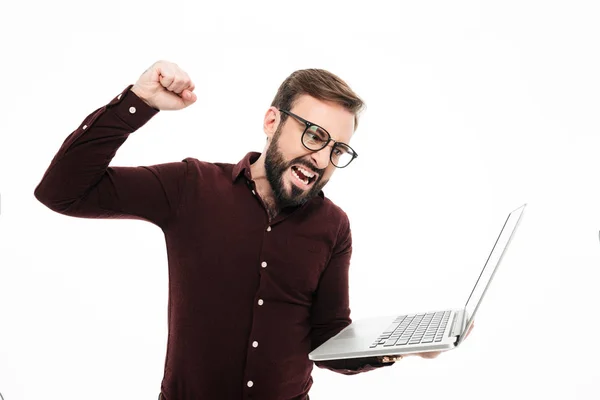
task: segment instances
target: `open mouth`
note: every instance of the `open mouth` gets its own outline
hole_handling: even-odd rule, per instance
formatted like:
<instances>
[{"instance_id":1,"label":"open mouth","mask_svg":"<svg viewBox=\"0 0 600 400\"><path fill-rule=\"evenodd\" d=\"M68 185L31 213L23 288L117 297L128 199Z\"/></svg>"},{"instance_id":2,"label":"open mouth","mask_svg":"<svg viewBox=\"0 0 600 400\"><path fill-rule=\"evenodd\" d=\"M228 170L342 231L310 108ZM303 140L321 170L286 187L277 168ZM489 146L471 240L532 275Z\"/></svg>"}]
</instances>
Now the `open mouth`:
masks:
<instances>
[{"instance_id":1,"label":"open mouth","mask_svg":"<svg viewBox=\"0 0 600 400\"><path fill-rule=\"evenodd\" d=\"M318 175L315 173L301 166L295 165L291 167L291 172L293 177L296 182L300 184L300 186L305 186L305 187L309 186L317 179Z\"/></svg>"}]
</instances>

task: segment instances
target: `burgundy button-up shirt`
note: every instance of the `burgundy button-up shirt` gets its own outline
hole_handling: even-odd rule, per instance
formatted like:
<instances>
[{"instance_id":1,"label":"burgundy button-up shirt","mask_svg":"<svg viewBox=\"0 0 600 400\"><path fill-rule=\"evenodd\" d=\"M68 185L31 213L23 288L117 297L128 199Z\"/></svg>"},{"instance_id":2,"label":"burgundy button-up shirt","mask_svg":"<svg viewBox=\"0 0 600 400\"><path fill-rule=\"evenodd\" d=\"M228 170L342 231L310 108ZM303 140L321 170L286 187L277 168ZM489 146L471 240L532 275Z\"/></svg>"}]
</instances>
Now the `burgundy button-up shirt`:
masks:
<instances>
[{"instance_id":1,"label":"burgundy button-up shirt","mask_svg":"<svg viewBox=\"0 0 600 400\"><path fill-rule=\"evenodd\" d=\"M131 85L109 103L88 115L63 143L34 192L37 199L51 209L64 215L87 218L124 218L145 220L159 226L164 233L167 248L169 285L168 316L169 331L164 376L160 389L165 400L305 399L311 386L313 362L309 360L308 353L351 323L348 290L348 272L351 254L351 233L347 215L321 193L302 206L285 209L271 222L252 180L250 166L260 154L251 152L237 164L211 163L188 158L178 162L136 167L109 167L111 160L128 137L158 113L130 91ZM355 374L383 366L375 358L315 363L321 367L345 374Z\"/></svg>"}]
</instances>

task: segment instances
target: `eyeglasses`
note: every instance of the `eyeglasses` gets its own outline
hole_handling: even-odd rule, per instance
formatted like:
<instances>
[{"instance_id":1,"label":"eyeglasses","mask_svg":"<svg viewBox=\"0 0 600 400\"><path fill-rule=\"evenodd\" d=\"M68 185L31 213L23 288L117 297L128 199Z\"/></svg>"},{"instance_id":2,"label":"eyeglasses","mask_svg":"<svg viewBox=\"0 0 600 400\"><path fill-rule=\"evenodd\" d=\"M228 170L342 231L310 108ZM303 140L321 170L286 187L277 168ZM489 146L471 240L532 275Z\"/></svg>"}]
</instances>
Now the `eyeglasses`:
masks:
<instances>
[{"instance_id":1,"label":"eyeglasses","mask_svg":"<svg viewBox=\"0 0 600 400\"><path fill-rule=\"evenodd\" d=\"M332 141L334 142L330 155L330 159L333 165L338 168L343 168L348 166L358 155L350 146L344 143L335 141L325 129L298 116L286 110L279 109L279 111L291 116L306 126L302 134L301 141L305 148L312 151L318 151L324 148Z\"/></svg>"}]
</instances>

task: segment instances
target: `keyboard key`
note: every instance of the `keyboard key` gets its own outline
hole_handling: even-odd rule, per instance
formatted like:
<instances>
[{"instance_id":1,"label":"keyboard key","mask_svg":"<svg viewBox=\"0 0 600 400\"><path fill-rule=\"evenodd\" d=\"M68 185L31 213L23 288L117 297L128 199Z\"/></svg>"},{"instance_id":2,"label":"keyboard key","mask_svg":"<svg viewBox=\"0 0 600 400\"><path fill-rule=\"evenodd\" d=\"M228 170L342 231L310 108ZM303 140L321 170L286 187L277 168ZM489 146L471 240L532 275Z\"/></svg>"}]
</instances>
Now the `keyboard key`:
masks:
<instances>
[{"instance_id":1,"label":"keyboard key","mask_svg":"<svg viewBox=\"0 0 600 400\"><path fill-rule=\"evenodd\" d=\"M400 325L391 325L383 331L383 334L390 334L396 330L396 328Z\"/></svg>"},{"instance_id":2,"label":"keyboard key","mask_svg":"<svg viewBox=\"0 0 600 400\"><path fill-rule=\"evenodd\" d=\"M451 314L450 310L438 312L413 314L401 315L395 318L391 324L386 329L373 343L371 347L385 346L389 347L394 345L416 344L422 341L426 343L424 340L429 340L433 338L437 342L442 341Z\"/></svg>"}]
</instances>

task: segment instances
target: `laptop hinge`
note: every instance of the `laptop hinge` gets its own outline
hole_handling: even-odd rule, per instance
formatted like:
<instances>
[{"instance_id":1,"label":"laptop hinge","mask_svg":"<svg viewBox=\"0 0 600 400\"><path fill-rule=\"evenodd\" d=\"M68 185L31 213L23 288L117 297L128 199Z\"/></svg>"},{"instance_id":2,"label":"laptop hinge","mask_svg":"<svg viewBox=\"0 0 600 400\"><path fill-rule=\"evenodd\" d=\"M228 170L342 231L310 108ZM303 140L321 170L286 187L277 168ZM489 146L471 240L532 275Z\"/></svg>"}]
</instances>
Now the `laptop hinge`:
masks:
<instances>
[{"instance_id":1,"label":"laptop hinge","mask_svg":"<svg viewBox=\"0 0 600 400\"><path fill-rule=\"evenodd\" d=\"M455 315L452 328L451 327L450 335L448 336L453 336L458 337L461 333L462 332L465 321L465 317L466 313L465 313L464 309L455 313Z\"/></svg>"}]
</instances>

